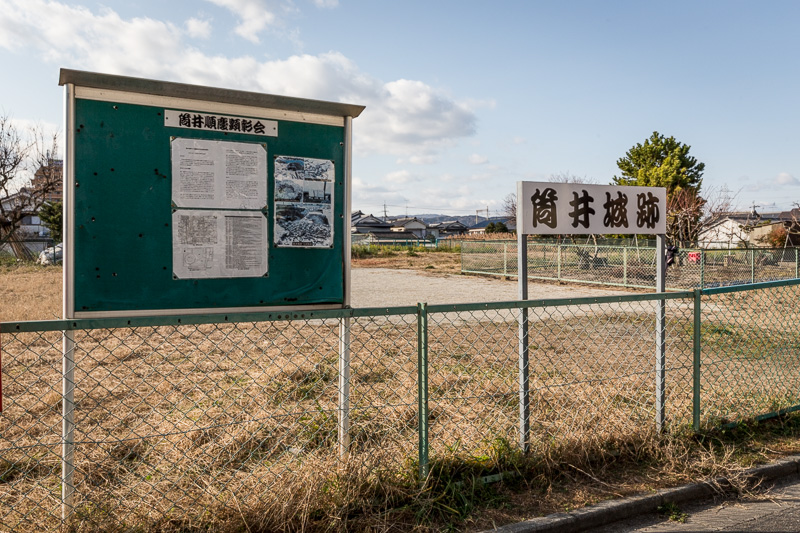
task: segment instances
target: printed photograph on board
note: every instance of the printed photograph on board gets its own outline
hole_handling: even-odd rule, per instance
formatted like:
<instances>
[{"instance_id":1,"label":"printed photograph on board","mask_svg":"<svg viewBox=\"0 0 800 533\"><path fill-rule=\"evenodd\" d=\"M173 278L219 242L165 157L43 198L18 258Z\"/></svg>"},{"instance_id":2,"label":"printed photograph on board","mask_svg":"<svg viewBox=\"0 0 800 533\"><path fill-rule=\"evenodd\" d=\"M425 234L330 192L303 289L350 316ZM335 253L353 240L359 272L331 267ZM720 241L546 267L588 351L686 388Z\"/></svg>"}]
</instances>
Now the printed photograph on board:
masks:
<instances>
[{"instance_id":1,"label":"printed photograph on board","mask_svg":"<svg viewBox=\"0 0 800 533\"><path fill-rule=\"evenodd\" d=\"M275 156L275 208L274 241L277 246L290 247L311 247L324 248L333 246L333 191L335 175L334 161L290 156Z\"/></svg>"}]
</instances>

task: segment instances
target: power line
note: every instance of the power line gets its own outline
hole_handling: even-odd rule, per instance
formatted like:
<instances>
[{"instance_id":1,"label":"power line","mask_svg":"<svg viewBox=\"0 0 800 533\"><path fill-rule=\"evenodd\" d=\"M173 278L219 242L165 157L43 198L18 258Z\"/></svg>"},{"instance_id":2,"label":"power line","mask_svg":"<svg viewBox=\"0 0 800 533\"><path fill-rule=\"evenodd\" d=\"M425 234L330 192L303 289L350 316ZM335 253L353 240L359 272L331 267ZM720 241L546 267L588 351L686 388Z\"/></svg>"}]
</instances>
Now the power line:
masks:
<instances>
[{"instance_id":1,"label":"power line","mask_svg":"<svg viewBox=\"0 0 800 533\"><path fill-rule=\"evenodd\" d=\"M467 214L472 210L468 208L458 209L434 207L422 207L405 205L383 204L363 204L363 207L367 208L372 207L376 207L384 210L387 207L394 207L409 210L407 209L412 209L420 211L437 211ZM481 210L485 212L485 209Z\"/></svg>"}]
</instances>

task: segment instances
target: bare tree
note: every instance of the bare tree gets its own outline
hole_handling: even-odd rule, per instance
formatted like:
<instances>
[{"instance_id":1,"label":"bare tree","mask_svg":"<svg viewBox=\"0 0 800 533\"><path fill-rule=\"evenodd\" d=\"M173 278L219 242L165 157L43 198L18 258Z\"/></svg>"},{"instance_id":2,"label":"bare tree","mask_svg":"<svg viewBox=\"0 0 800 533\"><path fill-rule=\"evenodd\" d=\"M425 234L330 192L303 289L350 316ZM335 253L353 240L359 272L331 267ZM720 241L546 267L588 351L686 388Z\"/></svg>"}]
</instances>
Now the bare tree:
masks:
<instances>
[{"instance_id":1,"label":"bare tree","mask_svg":"<svg viewBox=\"0 0 800 533\"><path fill-rule=\"evenodd\" d=\"M594 179L584 176L582 177L576 176L568 172L558 172L560 173L550 175L547 181L554 183L569 183L592 184L597 183ZM510 193L503 198L502 203L502 210L504 215L510 219L516 220L517 206L517 198L516 193Z\"/></svg>"},{"instance_id":2,"label":"bare tree","mask_svg":"<svg viewBox=\"0 0 800 533\"><path fill-rule=\"evenodd\" d=\"M503 214L511 220L516 221L517 207L517 198L516 193L510 193L503 198L501 207Z\"/></svg>"},{"instance_id":3,"label":"bare tree","mask_svg":"<svg viewBox=\"0 0 800 533\"><path fill-rule=\"evenodd\" d=\"M670 242L681 247L687 247L696 245L701 235L733 212L733 204L736 194L732 195L727 188L709 188L704 198L693 189L683 189L674 193L668 197L667 210L667 237ZM758 220L756 214L749 214L744 223L735 225L726 230L718 230L728 242L738 241L747 245L749 233Z\"/></svg>"},{"instance_id":4,"label":"bare tree","mask_svg":"<svg viewBox=\"0 0 800 533\"><path fill-rule=\"evenodd\" d=\"M61 166L55 164L55 157L58 152L57 135L47 138L40 127L33 127L29 131L21 133L8 115L0 115L0 245L8 244L18 258L31 259L32 253L21 240L19 230L24 217L37 213L42 204L56 189L61 176Z\"/></svg>"},{"instance_id":5,"label":"bare tree","mask_svg":"<svg viewBox=\"0 0 800 533\"><path fill-rule=\"evenodd\" d=\"M554 183L566 183L589 184L596 184L597 182L594 178L590 178L586 176L581 177L574 175L568 171L549 175L548 181Z\"/></svg>"}]
</instances>

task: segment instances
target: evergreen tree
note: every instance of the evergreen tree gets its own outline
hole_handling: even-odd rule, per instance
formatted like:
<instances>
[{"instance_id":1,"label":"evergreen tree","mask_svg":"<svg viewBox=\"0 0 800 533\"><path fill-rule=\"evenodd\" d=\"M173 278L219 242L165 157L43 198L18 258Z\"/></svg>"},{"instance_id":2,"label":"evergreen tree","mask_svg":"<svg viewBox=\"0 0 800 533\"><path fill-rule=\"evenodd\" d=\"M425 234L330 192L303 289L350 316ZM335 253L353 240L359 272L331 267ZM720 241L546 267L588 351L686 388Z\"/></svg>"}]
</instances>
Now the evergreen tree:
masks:
<instances>
[{"instance_id":1,"label":"evergreen tree","mask_svg":"<svg viewBox=\"0 0 800 533\"><path fill-rule=\"evenodd\" d=\"M54 242L58 243L62 241L62 222L63 206L62 202L53 202L55 203L45 202L39 210L39 216L43 223L50 231L51 236Z\"/></svg>"},{"instance_id":2,"label":"evergreen tree","mask_svg":"<svg viewBox=\"0 0 800 533\"><path fill-rule=\"evenodd\" d=\"M622 175L613 177L614 184L625 185L666 187L668 195L686 189L692 189L698 195L702 182L702 176L705 165L689 155L690 146L679 142L673 137L665 137L656 131L643 143L637 144L628 151L625 156L616 161Z\"/></svg>"}]
</instances>

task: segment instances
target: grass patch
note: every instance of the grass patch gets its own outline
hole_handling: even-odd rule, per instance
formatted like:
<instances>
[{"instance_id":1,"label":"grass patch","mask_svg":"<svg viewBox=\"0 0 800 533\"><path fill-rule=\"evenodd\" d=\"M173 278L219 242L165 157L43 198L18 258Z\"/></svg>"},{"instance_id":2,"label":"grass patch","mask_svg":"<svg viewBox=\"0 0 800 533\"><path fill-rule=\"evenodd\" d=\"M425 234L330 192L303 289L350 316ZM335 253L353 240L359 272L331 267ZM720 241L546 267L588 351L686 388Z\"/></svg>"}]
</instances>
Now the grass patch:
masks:
<instances>
[{"instance_id":1,"label":"grass patch","mask_svg":"<svg viewBox=\"0 0 800 533\"><path fill-rule=\"evenodd\" d=\"M674 503L667 503L658 507L657 510L659 513L665 516L671 521L682 523L686 522L688 518L688 513L681 511L679 507Z\"/></svg>"}]
</instances>

